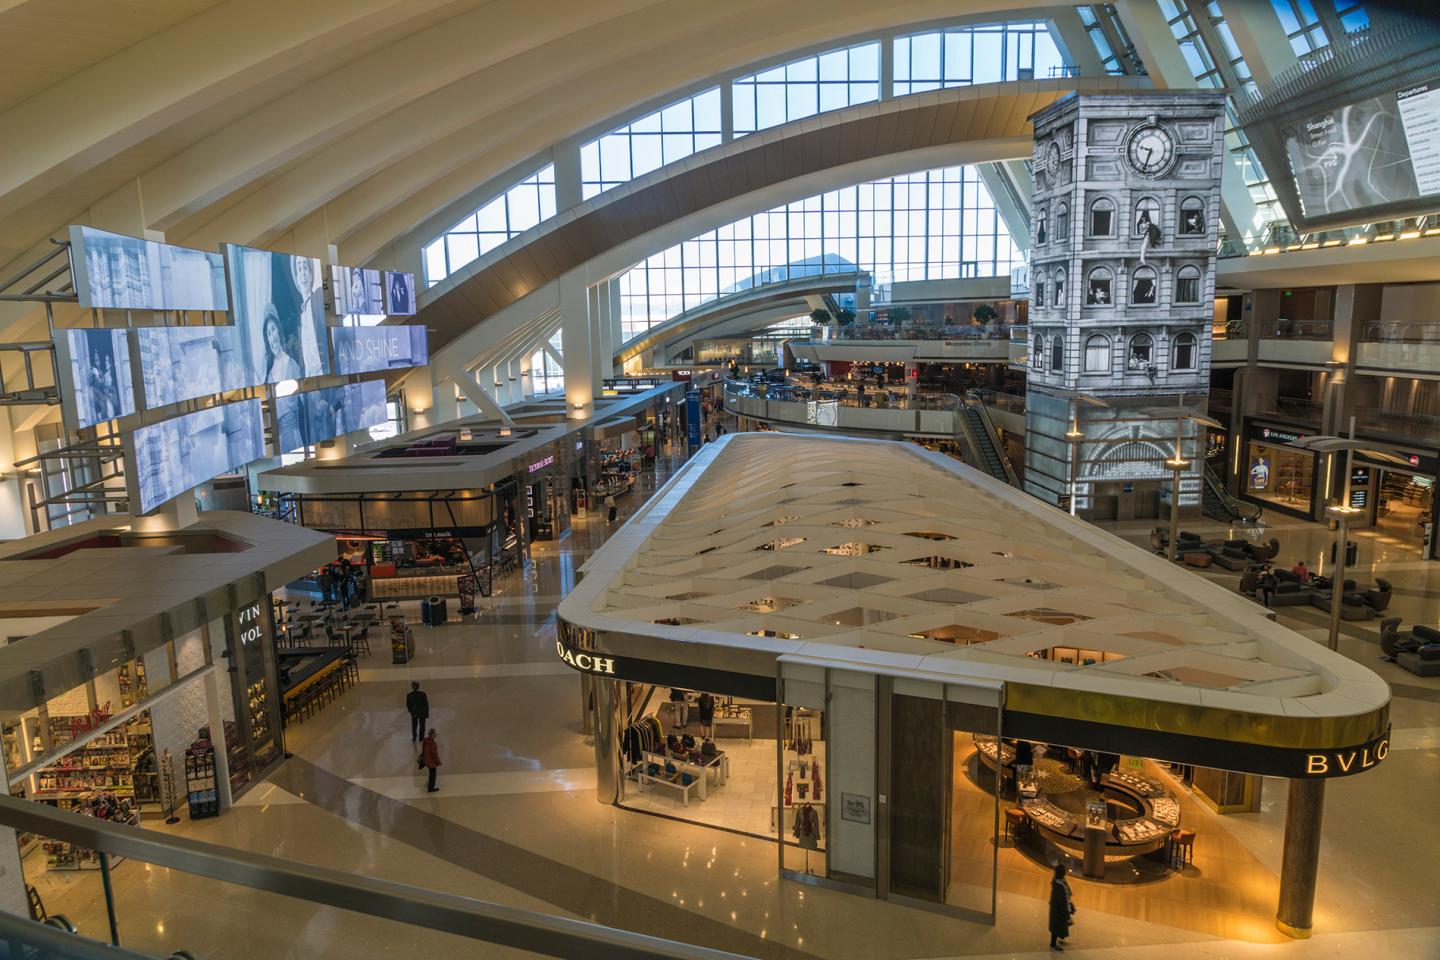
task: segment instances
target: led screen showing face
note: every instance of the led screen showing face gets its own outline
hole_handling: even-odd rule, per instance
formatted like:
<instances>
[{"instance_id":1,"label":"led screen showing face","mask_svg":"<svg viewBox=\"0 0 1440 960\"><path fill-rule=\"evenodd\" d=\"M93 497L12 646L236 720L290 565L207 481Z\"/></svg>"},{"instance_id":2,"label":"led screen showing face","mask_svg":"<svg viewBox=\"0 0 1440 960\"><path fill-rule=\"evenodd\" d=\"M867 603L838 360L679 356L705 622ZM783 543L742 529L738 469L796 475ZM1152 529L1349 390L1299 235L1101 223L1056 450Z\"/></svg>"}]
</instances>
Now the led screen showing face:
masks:
<instances>
[{"instance_id":1,"label":"led screen showing face","mask_svg":"<svg viewBox=\"0 0 1440 960\"><path fill-rule=\"evenodd\" d=\"M428 363L428 346L425 327L420 325L382 325L384 326L332 328L331 334L335 352L335 370L341 374L354 374L419 366Z\"/></svg>"},{"instance_id":2,"label":"led screen showing face","mask_svg":"<svg viewBox=\"0 0 1440 960\"><path fill-rule=\"evenodd\" d=\"M135 405L127 331L120 329L67 329L56 333L56 343L64 355L61 359L62 370L68 373L68 382L61 387L62 413L75 430L135 413Z\"/></svg>"},{"instance_id":3,"label":"led screen showing face","mask_svg":"<svg viewBox=\"0 0 1440 960\"><path fill-rule=\"evenodd\" d=\"M275 434L279 453L287 453L337 437L384 423L387 419L385 383L382 379L294 394L275 399L276 430Z\"/></svg>"},{"instance_id":4,"label":"led screen showing face","mask_svg":"<svg viewBox=\"0 0 1440 960\"><path fill-rule=\"evenodd\" d=\"M253 383L260 384L319 376L330 372L320 265L318 259L247 248L229 243L224 246L228 267L234 325L241 330Z\"/></svg>"},{"instance_id":5,"label":"led screen showing face","mask_svg":"<svg viewBox=\"0 0 1440 960\"><path fill-rule=\"evenodd\" d=\"M410 316L416 314L415 289L415 278L413 273L386 271L384 275L387 304L387 313L392 316Z\"/></svg>"},{"instance_id":6,"label":"led screen showing face","mask_svg":"<svg viewBox=\"0 0 1440 960\"><path fill-rule=\"evenodd\" d=\"M71 226L69 231L76 293L81 307L118 309L223 311L228 309L223 258L217 254L111 233L84 226Z\"/></svg>"},{"instance_id":7,"label":"led screen showing face","mask_svg":"<svg viewBox=\"0 0 1440 960\"><path fill-rule=\"evenodd\" d=\"M332 289L335 312L341 316L382 316L386 314L385 303L384 278L380 270L355 267L333 266L332 271Z\"/></svg>"},{"instance_id":8,"label":"led screen showing face","mask_svg":"<svg viewBox=\"0 0 1440 960\"><path fill-rule=\"evenodd\" d=\"M190 399L258 385L248 357L246 341L241 328L233 326L201 326L197 327L151 327L137 330L142 383L146 406L151 409Z\"/></svg>"},{"instance_id":9,"label":"led screen showing face","mask_svg":"<svg viewBox=\"0 0 1440 960\"><path fill-rule=\"evenodd\" d=\"M134 435L136 473L141 513L148 513L199 485L225 473L232 472L265 455L261 401L247 400L237 403L221 405L137 429Z\"/></svg>"}]
</instances>

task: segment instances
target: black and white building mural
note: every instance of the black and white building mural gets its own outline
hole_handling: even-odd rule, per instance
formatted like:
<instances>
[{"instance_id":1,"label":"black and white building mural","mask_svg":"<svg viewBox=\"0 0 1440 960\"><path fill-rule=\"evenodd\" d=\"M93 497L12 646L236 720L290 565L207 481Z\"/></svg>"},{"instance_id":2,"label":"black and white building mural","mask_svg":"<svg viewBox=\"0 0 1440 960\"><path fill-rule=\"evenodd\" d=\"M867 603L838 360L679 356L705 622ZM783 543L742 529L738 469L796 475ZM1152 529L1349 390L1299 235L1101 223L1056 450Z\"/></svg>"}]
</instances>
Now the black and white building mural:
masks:
<instances>
[{"instance_id":1,"label":"black and white building mural","mask_svg":"<svg viewBox=\"0 0 1440 960\"><path fill-rule=\"evenodd\" d=\"M1158 514L1161 489L1170 489L1176 419L1158 420L1139 411L1183 402L1190 413L1204 413L1208 393L1223 142L1223 94L1195 91L1068 97L1035 114L1030 249L1026 485L1031 494L1061 504L1073 485L1077 509L1095 518L1139 518ZM1203 460L1193 424L1185 422L1184 456L1194 464L1182 481L1182 507L1199 503Z\"/></svg>"}]
</instances>

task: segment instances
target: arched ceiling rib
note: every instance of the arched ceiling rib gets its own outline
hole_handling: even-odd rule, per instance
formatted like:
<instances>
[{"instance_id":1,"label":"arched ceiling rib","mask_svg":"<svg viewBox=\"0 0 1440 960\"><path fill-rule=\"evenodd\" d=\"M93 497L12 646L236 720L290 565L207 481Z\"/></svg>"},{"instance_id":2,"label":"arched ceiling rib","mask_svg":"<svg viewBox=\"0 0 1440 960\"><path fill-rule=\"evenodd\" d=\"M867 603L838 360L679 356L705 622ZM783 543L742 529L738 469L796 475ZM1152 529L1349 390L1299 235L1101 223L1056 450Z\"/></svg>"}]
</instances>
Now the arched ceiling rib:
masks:
<instances>
[{"instance_id":1,"label":"arched ceiling rib","mask_svg":"<svg viewBox=\"0 0 1440 960\"><path fill-rule=\"evenodd\" d=\"M473 187L522 160L519 144L532 155L628 110L729 71L891 27L969 16L1004 20L1070 10L1029 0L906 0L883 6L868 0L737 0L722 5L681 0L553 0L542 18L516 0L152 0L133 22L87 44L61 30L32 44L31 62L52 53L67 71L0 80L0 172L0 264L11 262L117 189L134 190L143 201L143 227L164 230L174 242L253 242L282 236L308 217L324 224L328 240L368 254L453 200L427 184ZM0 38L33 34L40 0L0 8ZM429 180L392 175L411 164L428 169ZM483 135L451 140L471 126L486 128ZM43 0L79 16L68 0ZM460 146L448 159L431 153Z\"/></svg>"},{"instance_id":2,"label":"arched ceiling rib","mask_svg":"<svg viewBox=\"0 0 1440 960\"><path fill-rule=\"evenodd\" d=\"M550 282L621 245L689 215L734 198L825 170L879 157L987 141L1014 141L1026 135L1030 114L1076 89L1114 89L1124 82L1111 78L1015 82L956 88L839 110L717 147L608 192L532 230L516 242L477 260L423 296L419 317L432 331L432 349L442 348L460 334Z\"/></svg>"}]
</instances>

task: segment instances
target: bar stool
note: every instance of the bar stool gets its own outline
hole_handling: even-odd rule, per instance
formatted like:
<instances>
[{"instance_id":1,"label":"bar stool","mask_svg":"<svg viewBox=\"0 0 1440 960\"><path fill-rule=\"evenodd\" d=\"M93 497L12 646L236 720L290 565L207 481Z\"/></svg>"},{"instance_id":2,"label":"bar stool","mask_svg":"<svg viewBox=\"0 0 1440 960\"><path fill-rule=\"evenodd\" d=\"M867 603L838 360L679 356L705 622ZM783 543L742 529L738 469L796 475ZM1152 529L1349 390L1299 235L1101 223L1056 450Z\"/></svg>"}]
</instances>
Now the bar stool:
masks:
<instances>
[{"instance_id":1,"label":"bar stool","mask_svg":"<svg viewBox=\"0 0 1440 960\"><path fill-rule=\"evenodd\" d=\"M1172 833L1171 838L1172 845L1171 864L1174 869L1182 869L1193 862L1193 847L1196 835L1195 831L1176 828Z\"/></svg>"},{"instance_id":2,"label":"bar stool","mask_svg":"<svg viewBox=\"0 0 1440 960\"><path fill-rule=\"evenodd\" d=\"M1026 824L1026 816L1024 810L1020 808L1007 808L1005 812L1005 830L1006 836L1012 843L1025 832Z\"/></svg>"}]
</instances>

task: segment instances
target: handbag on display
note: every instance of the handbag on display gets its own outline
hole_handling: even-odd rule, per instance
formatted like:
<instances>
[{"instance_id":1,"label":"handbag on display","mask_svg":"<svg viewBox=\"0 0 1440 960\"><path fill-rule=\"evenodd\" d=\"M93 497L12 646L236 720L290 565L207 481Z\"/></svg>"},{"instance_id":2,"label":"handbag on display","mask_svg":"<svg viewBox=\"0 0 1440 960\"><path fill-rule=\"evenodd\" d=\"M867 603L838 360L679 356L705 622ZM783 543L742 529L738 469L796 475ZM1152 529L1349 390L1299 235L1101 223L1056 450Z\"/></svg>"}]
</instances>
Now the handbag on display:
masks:
<instances>
[{"instance_id":1,"label":"handbag on display","mask_svg":"<svg viewBox=\"0 0 1440 960\"><path fill-rule=\"evenodd\" d=\"M701 751L702 755L709 757L717 756L718 750L713 740L708 739L702 744Z\"/></svg>"}]
</instances>

